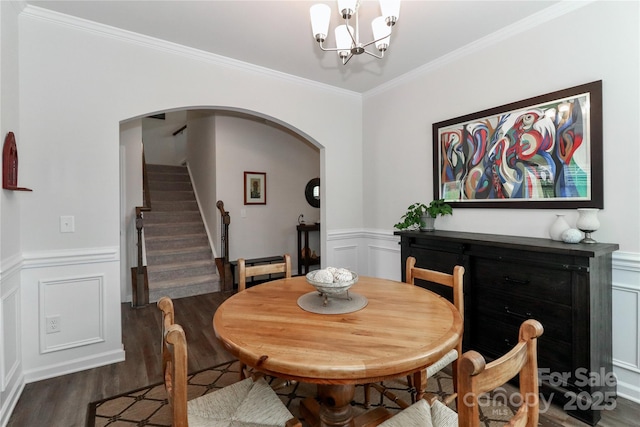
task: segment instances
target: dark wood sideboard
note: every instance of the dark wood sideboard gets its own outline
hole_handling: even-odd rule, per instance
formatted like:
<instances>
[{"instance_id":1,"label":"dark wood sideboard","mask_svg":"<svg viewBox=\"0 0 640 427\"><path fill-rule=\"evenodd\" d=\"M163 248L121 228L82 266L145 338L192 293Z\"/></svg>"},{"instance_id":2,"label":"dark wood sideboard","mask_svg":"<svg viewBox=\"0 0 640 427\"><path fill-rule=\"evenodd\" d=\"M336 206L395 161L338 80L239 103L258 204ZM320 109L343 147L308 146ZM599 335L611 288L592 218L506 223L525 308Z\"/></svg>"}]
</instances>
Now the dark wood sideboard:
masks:
<instances>
[{"instance_id":1,"label":"dark wood sideboard","mask_svg":"<svg viewBox=\"0 0 640 427\"><path fill-rule=\"evenodd\" d=\"M424 232L414 231L395 232L401 239L402 277L404 281L406 257L416 257L417 266L450 273L455 265L464 265L465 314L463 348L477 350L490 360L507 352L518 341L518 327L524 319L533 318L541 322L545 330L538 344L538 361L543 395L562 407L571 415L594 426L601 418L601 411L615 405L616 384L612 369L612 252L620 247L616 244L568 244L548 239L445 231ZM418 283L422 286L452 298L444 289L438 289L436 284Z\"/></svg>"}]
</instances>

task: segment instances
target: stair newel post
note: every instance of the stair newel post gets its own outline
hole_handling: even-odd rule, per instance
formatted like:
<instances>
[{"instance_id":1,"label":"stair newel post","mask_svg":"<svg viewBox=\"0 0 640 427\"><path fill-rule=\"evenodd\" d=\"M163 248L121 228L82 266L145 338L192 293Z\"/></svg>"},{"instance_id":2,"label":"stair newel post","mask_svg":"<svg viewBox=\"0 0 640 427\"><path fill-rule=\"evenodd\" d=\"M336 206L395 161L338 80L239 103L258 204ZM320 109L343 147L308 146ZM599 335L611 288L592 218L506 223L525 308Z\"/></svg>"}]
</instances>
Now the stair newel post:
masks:
<instances>
[{"instance_id":1,"label":"stair newel post","mask_svg":"<svg viewBox=\"0 0 640 427\"><path fill-rule=\"evenodd\" d=\"M132 294L133 304L134 307L141 307L147 305L149 302L148 282L144 265L143 264L143 249L142 232L144 224L142 211L147 209L136 207L136 219L135 223L137 232L137 266L132 269L132 278L133 290Z\"/></svg>"},{"instance_id":2,"label":"stair newel post","mask_svg":"<svg viewBox=\"0 0 640 427\"><path fill-rule=\"evenodd\" d=\"M229 212L224 210L224 203L220 199L216 204L221 214L221 253L222 257L216 260L221 278L222 287L224 291L233 290L233 279L229 262L229 236L228 236L230 221L230 217Z\"/></svg>"}]
</instances>

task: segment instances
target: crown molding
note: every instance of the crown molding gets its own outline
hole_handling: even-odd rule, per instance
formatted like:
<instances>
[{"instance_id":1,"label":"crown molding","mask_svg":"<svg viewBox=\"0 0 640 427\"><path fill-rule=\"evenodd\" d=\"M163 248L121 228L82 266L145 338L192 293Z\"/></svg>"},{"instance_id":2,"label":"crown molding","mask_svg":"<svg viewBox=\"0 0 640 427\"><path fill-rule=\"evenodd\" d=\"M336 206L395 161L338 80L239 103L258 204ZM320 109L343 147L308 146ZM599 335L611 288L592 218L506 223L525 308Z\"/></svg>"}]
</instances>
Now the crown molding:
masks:
<instances>
[{"instance_id":1,"label":"crown molding","mask_svg":"<svg viewBox=\"0 0 640 427\"><path fill-rule=\"evenodd\" d=\"M352 97L362 100L362 94L278 71L193 48L164 40L80 18L31 5L27 5L22 12L22 16L48 22L73 29L137 45L146 48L150 48L167 53L180 55L187 58L235 70L239 70L252 73L264 77L268 77L285 81L291 83L335 93L336 95Z\"/></svg>"},{"instance_id":2,"label":"crown molding","mask_svg":"<svg viewBox=\"0 0 640 427\"><path fill-rule=\"evenodd\" d=\"M513 23L499 30L438 58L437 59L415 69L364 93L363 98L371 97L383 93L409 81L411 81L423 76L434 70L438 69L469 55L483 50L498 43L508 39L516 35L537 27L559 17L572 12L598 0L587 0L581 1L563 0L558 3L519 21Z\"/></svg>"}]
</instances>

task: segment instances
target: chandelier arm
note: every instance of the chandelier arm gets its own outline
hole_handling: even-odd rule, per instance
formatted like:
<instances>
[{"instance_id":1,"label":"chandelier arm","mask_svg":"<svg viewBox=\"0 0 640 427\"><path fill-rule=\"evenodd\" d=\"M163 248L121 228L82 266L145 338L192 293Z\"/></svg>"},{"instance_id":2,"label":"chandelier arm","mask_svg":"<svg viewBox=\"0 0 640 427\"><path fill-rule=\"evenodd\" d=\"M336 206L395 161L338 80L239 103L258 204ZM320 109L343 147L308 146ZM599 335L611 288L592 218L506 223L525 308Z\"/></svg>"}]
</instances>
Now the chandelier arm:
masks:
<instances>
[{"instance_id":1,"label":"chandelier arm","mask_svg":"<svg viewBox=\"0 0 640 427\"><path fill-rule=\"evenodd\" d=\"M343 58L343 65L346 65L349 61L354 55L351 53L345 58L347 59Z\"/></svg>"},{"instance_id":2,"label":"chandelier arm","mask_svg":"<svg viewBox=\"0 0 640 427\"><path fill-rule=\"evenodd\" d=\"M364 54L365 53L376 58L381 59L384 57L384 50L383 52L382 50L380 55L377 55L373 53L366 50L364 50Z\"/></svg>"},{"instance_id":3,"label":"chandelier arm","mask_svg":"<svg viewBox=\"0 0 640 427\"><path fill-rule=\"evenodd\" d=\"M320 47L322 51L333 52L339 51L344 49L332 48L325 48L322 43L322 41L319 42L319 47Z\"/></svg>"}]
</instances>

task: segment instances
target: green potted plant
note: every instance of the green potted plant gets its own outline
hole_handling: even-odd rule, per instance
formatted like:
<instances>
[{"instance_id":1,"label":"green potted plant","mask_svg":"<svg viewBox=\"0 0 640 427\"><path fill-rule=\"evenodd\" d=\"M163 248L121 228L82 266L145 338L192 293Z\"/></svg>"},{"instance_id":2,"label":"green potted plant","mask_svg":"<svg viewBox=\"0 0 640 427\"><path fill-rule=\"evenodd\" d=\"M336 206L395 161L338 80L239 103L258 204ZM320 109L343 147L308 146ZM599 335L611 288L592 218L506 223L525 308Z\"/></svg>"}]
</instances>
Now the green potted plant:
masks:
<instances>
[{"instance_id":1,"label":"green potted plant","mask_svg":"<svg viewBox=\"0 0 640 427\"><path fill-rule=\"evenodd\" d=\"M401 217L401 221L393 226L396 228L402 230L410 229L411 230L419 228L422 231L433 231L435 219L438 215L442 216L447 215L452 215L452 208L449 204L445 203L444 199L438 199L432 201L428 206L422 203L415 203L409 206L406 213Z\"/></svg>"}]
</instances>

